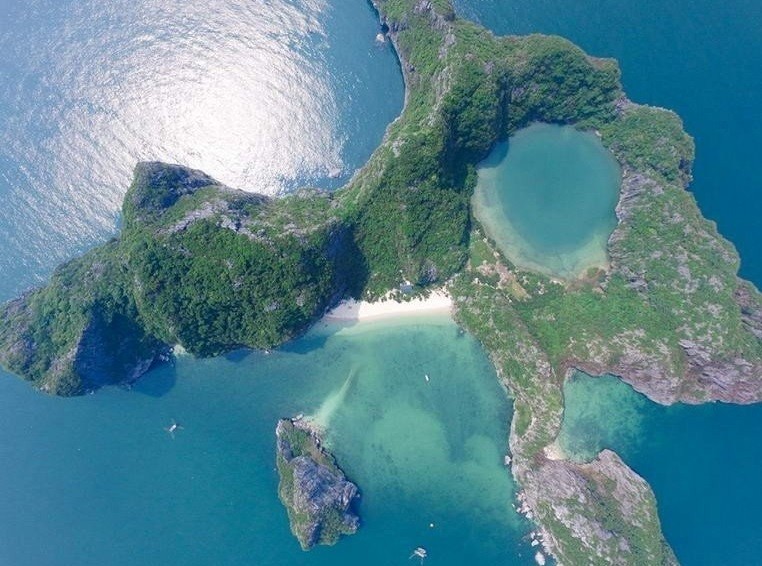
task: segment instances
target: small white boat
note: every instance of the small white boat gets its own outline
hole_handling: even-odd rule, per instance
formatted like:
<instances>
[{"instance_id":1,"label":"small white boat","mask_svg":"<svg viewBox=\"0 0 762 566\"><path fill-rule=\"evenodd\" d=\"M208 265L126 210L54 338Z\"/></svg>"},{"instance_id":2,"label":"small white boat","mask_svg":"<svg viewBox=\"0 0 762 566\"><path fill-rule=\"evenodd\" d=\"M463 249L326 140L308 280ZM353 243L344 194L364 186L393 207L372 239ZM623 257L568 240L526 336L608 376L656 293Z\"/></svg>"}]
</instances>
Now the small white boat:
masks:
<instances>
[{"instance_id":1,"label":"small white boat","mask_svg":"<svg viewBox=\"0 0 762 566\"><path fill-rule=\"evenodd\" d=\"M413 552L410 557L410 559L416 557L420 558L421 562L422 564L424 560L426 557L427 559L427 552L425 548L421 547L417 547Z\"/></svg>"},{"instance_id":2,"label":"small white boat","mask_svg":"<svg viewBox=\"0 0 762 566\"><path fill-rule=\"evenodd\" d=\"M175 437L175 432L183 429L183 428L180 424L173 420L172 419L172 423L169 426L164 429L174 440Z\"/></svg>"},{"instance_id":3,"label":"small white boat","mask_svg":"<svg viewBox=\"0 0 762 566\"><path fill-rule=\"evenodd\" d=\"M426 382L428 383L430 380L430 378L428 374L425 374L424 377Z\"/></svg>"}]
</instances>

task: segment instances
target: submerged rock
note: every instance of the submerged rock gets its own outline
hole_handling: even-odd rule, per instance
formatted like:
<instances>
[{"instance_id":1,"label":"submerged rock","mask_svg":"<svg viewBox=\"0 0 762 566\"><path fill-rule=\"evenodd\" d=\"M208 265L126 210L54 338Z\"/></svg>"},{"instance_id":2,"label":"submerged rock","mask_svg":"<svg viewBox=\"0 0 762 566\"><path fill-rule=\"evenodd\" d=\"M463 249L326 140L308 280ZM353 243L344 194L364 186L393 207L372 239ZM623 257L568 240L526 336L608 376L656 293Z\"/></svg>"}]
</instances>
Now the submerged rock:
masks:
<instances>
[{"instance_id":1,"label":"submerged rock","mask_svg":"<svg viewBox=\"0 0 762 566\"><path fill-rule=\"evenodd\" d=\"M281 419L276 427L277 447L277 467L280 478L279 496L288 513L291 529L305 551L317 544L331 545L336 543L342 534L354 534L360 525L359 518L353 509L353 503L358 494L358 487L348 480L330 453L323 447L317 431L302 419Z\"/></svg>"}]
</instances>

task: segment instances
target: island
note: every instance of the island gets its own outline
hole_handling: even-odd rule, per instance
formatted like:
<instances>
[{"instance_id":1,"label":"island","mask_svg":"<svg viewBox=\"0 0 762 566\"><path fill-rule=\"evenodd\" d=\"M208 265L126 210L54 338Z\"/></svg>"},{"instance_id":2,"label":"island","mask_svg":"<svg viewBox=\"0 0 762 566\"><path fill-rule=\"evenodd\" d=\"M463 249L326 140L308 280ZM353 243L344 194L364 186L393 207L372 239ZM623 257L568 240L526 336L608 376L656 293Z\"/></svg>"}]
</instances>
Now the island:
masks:
<instances>
[{"instance_id":1,"label":"island","mask_svg":"<svg viewBox=\"0 0 762 566\"><path fill-rule=\"evenodd\" d=\"M520 488L521 509L536 523L544 550L563 564L671 564L677 561L661 531L655 498L649 486L614 453L606 450L586 464L567 460L554 449L564 410L563 381L574 371L616 375L659 404L762 401L762 298L754 285L738 278L739 254L701 213L688 190L695 147L674 112L630 102L622 90L617 62L588 56L564 38L539 35L498 37L476 24L457 17L449 0L374 0L383 29L397 51L406 86L404 111L389 127L382 144L347 186L333 193L308 188L277 200L224 187L199 171L160 163L139 163L124 202L121 236L58 268L48 284L0 307L0 363L48 393L74 396L107 384L133 381L176 344L197 356L212 356L240 347L271 348L297 336L344 298L375 299L409 281L416 292L445 285L454 299L456 320L483 343L514 402L510 432L511 470ZM569 281L515 267L486 236L469 206L477 178L476 166L497 143L536 121L596 132L623 169L616 227L607 244L608 266Z\"/></svg>"},{"instance_id":2,"label":"island","mask_svg":"<svg viewBox=\"0 0 762 566\"><path fill-rule=\"evenodd\" d=\"M353 509L355 498L359 496L357 486L348 480L333 456L326 449L315 427L303 418L280 419L276 428L277 468L280 480L278 494L287 511L292 531L305 551L317 544L334 545L342 535L355 534L361 521Z\"/></svg>"}]
</instances>

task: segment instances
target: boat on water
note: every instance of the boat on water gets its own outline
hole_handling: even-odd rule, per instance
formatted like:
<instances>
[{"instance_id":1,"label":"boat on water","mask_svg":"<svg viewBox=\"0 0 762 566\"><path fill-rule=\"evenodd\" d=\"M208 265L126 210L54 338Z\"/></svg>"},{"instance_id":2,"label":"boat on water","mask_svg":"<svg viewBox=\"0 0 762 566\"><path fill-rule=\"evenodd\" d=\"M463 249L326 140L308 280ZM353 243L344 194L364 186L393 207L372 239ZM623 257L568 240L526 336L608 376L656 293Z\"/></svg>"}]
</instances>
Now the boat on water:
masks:
<instances>
[{"instance_id":1,"label":"boat on water","mask_svg":"<svg viewBox=\"0 0 762 566\"><path fill-rule=\"evenodd\" d=\"M176 432L183 429L183 427L178 423L174 420L172 420L171 424L163 429L174 439L175 437L175 432Z\"/></svg>"},{"instance_id":2,"label":"boat on water","mask_svg":"<svg viewBox=\"0 0 762 566\"><path fill-rule=\"evenodd\" d=\"M422 564L423 562L426 557L427 559L427 551L425 548L421 547L417 547L413 552L409 558L413 558L416 557L420 558L421 562Z\"/></svg>"}]
</instances>

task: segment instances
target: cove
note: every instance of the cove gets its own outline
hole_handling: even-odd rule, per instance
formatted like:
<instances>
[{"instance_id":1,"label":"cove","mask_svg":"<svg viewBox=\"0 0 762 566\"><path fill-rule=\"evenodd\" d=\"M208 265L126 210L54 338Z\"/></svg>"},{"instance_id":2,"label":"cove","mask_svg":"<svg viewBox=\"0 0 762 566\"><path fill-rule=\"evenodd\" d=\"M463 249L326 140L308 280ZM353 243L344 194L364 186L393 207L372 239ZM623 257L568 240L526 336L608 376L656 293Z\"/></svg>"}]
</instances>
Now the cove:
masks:
<instances>
[{"instance_id":1,"label":"cove","mask_svg":"<svg viewBox=\"0 0 762 566\"><path fill-rule=\"evenodd\" d=\"M222 358L199 360L184 356L147 374L132 390L106 388L93 395L75 398L49 398L8 374L0 375L0 520L0 564L65 565L209 564L308 565L405 565L414 547L426 546L431 564L532 564L534 553L523 538L531 527L511 508L514 486L504 462L511 412L509 400L478 342L463 332L446 316L400 323L378 322L349 326L321 325L301 339L269 355L245 351ZM285 510L278 500L274 428L278 418L303 413L316 416L327 428L326 440L350 477L362 490L359 510L363 523L359 532L336 545L303 552L290 532ZM162 429L174 418L185 427L173 439Z\"/></svg>"},{"instance_id":2,"label":"cove","mask_svg":"<svg viewBox=\"0 0 762 566\"><path fill-rule=\"evenodd\" d=\"M398 60L389 42L377 43L378 18L369 3L358 1L336 3L307 0L274 0L270 2L229 2L225 0L186 0L181 11L168 9L166 2L151 0L113 0L107 4L97 1L3 0L0 27L0 197L0 297L4 299L45 281L55 266L115 234L122 201L137 160L159 160L200 169L231 187L277 195L306 185L334 189L343 185L380 144L387 126L402 110L404 91Z\"/></svg>"},{"instance_id":3,"label":"cove","mask_svg":"<svg viewBox=\"0 0 762 566\"><path fill-rule=\"evenodd\" d=\"M762 538L759 533L758 509L762 506L762 490L758 482L762 474L762 445L759 441L758 429L762 416L762 405L737 406L718 403L695 406L680 404L666 407L653 403L617 378L610 376L594 378L578 372L564 387L566 403L563 426L557 443L568 456L580 460L591 459L600 449L609 448L618 452L626 463L650 483L655 493L664 534L683 565L757 563L762 552Z\"/></svg>"},{"instance_id":4,"label":"cove","mask_svg":"<svg viewBox=\"0 0 762 566\"><path fill-rule=\"evenodd\" d=\"M620 183L620 169L615 159L605 148L595 134L577 131L574 127L545 124L536 124L515 133L507 143L499 144L478 168L478 180L473 199L474 214L503 253L518 266L563 278L574 278L584 274L587 269L605 267L607 263L606 243L616 224L614 209L617 203Z\"/></svg>"}]
</instances>

